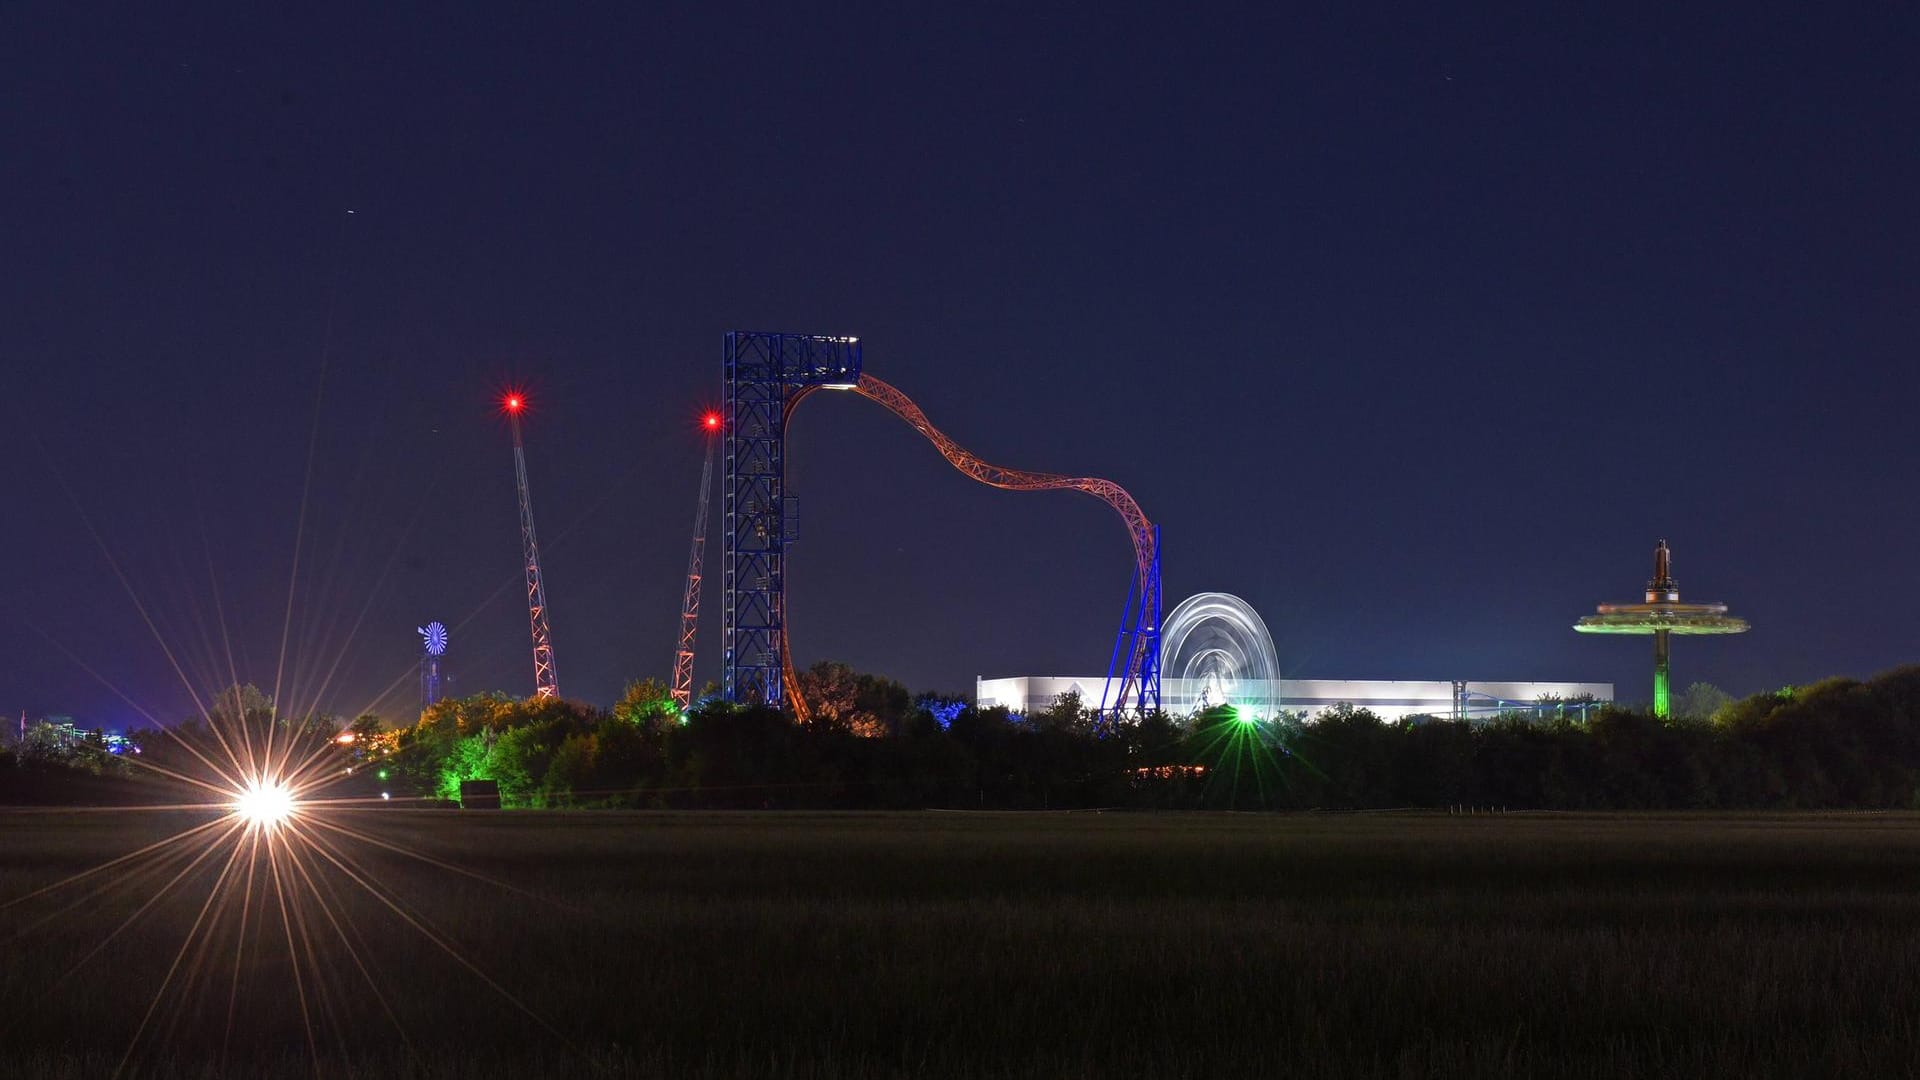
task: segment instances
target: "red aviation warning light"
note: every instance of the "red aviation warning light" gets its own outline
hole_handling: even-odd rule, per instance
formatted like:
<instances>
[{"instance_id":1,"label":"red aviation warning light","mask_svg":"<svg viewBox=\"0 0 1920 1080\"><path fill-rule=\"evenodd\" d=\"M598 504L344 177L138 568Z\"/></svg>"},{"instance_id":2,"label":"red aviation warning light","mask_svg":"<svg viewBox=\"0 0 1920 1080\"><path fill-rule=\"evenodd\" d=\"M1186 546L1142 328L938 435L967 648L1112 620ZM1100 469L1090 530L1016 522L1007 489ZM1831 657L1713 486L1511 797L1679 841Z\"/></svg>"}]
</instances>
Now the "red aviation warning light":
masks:
<instances>
[{"instance_id":1,"label":"red aviation warning light","mask_svg":"<svg viewBox=\"0 0 1920 1080\"><path fill-rule=\"evenodd\" d=\"M520 393L514 392L504 396L502 403L504 410L511 414L517 414L525 407L525 399Z\"/></svg>"},{"instance_id":2,"label":"red aviation warning light","mask_svg":"<svg viewBox=\"0 0 1920 1080\"><path fill-rule=\"evenodd\" d=\"M698 616L702 589L704 550L713 477L713 466L719 441L716 437L724 428L721 412L709 409L700 413L699 427L705 436L705 457L701 478L694 531L692 537L682 612L680 643L675 655L670 696L684 721L691 707L693 670Z\"/></svg>"}]
</instances>

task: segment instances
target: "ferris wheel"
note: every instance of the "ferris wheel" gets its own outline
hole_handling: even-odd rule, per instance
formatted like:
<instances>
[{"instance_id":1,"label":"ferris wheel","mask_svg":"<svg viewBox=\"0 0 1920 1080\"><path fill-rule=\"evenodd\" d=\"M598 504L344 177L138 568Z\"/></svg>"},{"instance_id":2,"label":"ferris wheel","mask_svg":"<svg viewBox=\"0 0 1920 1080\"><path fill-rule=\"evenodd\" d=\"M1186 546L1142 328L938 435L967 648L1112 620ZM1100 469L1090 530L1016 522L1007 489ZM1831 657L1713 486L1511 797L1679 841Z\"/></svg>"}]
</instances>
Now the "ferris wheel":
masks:
<instances>
[{"instance_id":1,"label":"ferris wheel","mask_svg":"<svg viewBox=\"0 0 1920 1080\"><path fill-rule=\"evenodd\" d=\"M432 621L425 627L416 629L422 638L424 651L427 655L437 657L445 654L448 643L448 633L446 628L440 621Z\"/></svg>"},{"instance_id":2,"label":"ferris wheel","mask_svg":"<svg viewBox=\"0 0 1920 1080\"><path fill-rule=\"evenodd\" d=\"M1245 601L1230 594L1209 591L1189 597L1170 612L1162 624L1161 653L1169 710L1178 714L1191 714L1231 704L1243 715L1260 720L1272 720L1277 712L1276 688L1280 675L1278 658L1268 629L1256 611Z\"/></svg>"}]
</instances>

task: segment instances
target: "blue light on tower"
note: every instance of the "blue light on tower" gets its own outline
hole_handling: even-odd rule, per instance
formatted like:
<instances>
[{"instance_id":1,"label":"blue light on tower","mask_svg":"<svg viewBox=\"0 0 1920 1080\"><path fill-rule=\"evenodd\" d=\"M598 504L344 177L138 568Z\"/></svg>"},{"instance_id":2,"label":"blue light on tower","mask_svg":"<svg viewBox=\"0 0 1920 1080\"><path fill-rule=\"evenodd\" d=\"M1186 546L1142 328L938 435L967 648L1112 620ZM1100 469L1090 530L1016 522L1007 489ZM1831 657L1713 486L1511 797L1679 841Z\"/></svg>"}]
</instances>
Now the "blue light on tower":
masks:
<instances>
[{"instance_id":1,"label":"blue light on tower","mask_svg":"<svg viewBox=\"0 0 1920 1080\"><path fill-rule=\"evenodd\" d=\"M425 711L441 699L443 683L441 665L448 646L448 631L440 621L434 621L416 629L422 640L422 652L420 664L421 696L421 712Z\"/></svg>"}]
</instances>

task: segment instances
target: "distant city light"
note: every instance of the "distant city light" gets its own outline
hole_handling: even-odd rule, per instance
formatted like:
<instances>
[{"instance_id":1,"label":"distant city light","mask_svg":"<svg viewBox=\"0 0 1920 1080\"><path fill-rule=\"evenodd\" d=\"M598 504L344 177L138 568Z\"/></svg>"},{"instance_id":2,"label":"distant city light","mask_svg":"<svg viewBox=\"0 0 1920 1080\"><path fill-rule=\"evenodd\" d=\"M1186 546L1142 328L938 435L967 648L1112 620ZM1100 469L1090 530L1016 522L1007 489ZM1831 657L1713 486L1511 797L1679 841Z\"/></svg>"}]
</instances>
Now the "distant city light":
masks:
<instances>
[{"instance_id":1,"label":"distant city light","mask_svg":"<svg viewBox=\"0 0 1920 1080\"><path fill-rule=\"evenodd\" d=\"M356 741L356 733L352 731L344 731L335 737L335 742L340 745L349 745Z\"/></svg>"}]
</instances>

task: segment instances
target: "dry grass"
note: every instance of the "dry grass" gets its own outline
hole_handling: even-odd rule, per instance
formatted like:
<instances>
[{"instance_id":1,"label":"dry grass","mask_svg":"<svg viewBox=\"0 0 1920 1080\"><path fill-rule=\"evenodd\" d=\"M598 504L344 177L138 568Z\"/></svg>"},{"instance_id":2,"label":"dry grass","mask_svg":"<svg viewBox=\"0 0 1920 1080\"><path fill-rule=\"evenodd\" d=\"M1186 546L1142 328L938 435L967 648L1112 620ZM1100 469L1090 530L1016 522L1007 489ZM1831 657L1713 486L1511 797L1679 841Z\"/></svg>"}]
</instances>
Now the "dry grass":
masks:
<instances>
[{"instance_id":1,"label":"dry grass","mask_svg":"<svg viewBox=\"0 0 1920 1080\"><path fill-rule=\"evenodd\" d=\"M365 895L335 897L399 1023L322 934L306 980L325 1075L449 1077L616 1075L819 1077L1612 1076L1903 1075L1920 1067L1920 816L1439 816L520 814L391 813L355 817L395 842L540 894L523 896L368 847L355 849L370 870L560 1033L550 1034ZM48 985L146 897L132 888L101 896L43 927L23 928L58 905L35 901L0 912L10 926L0 987L0 1067L19 1075L110 1076L206 892L162 904L66 983ZM209 949L199 990L168 997L130 1072L161 1076L314 1075L284 946L244 956L234 1037L222 1033L234 950ZM21 813L0 816L0 901L181 826L163 815Z\"/></svg>"}]
</instances>

